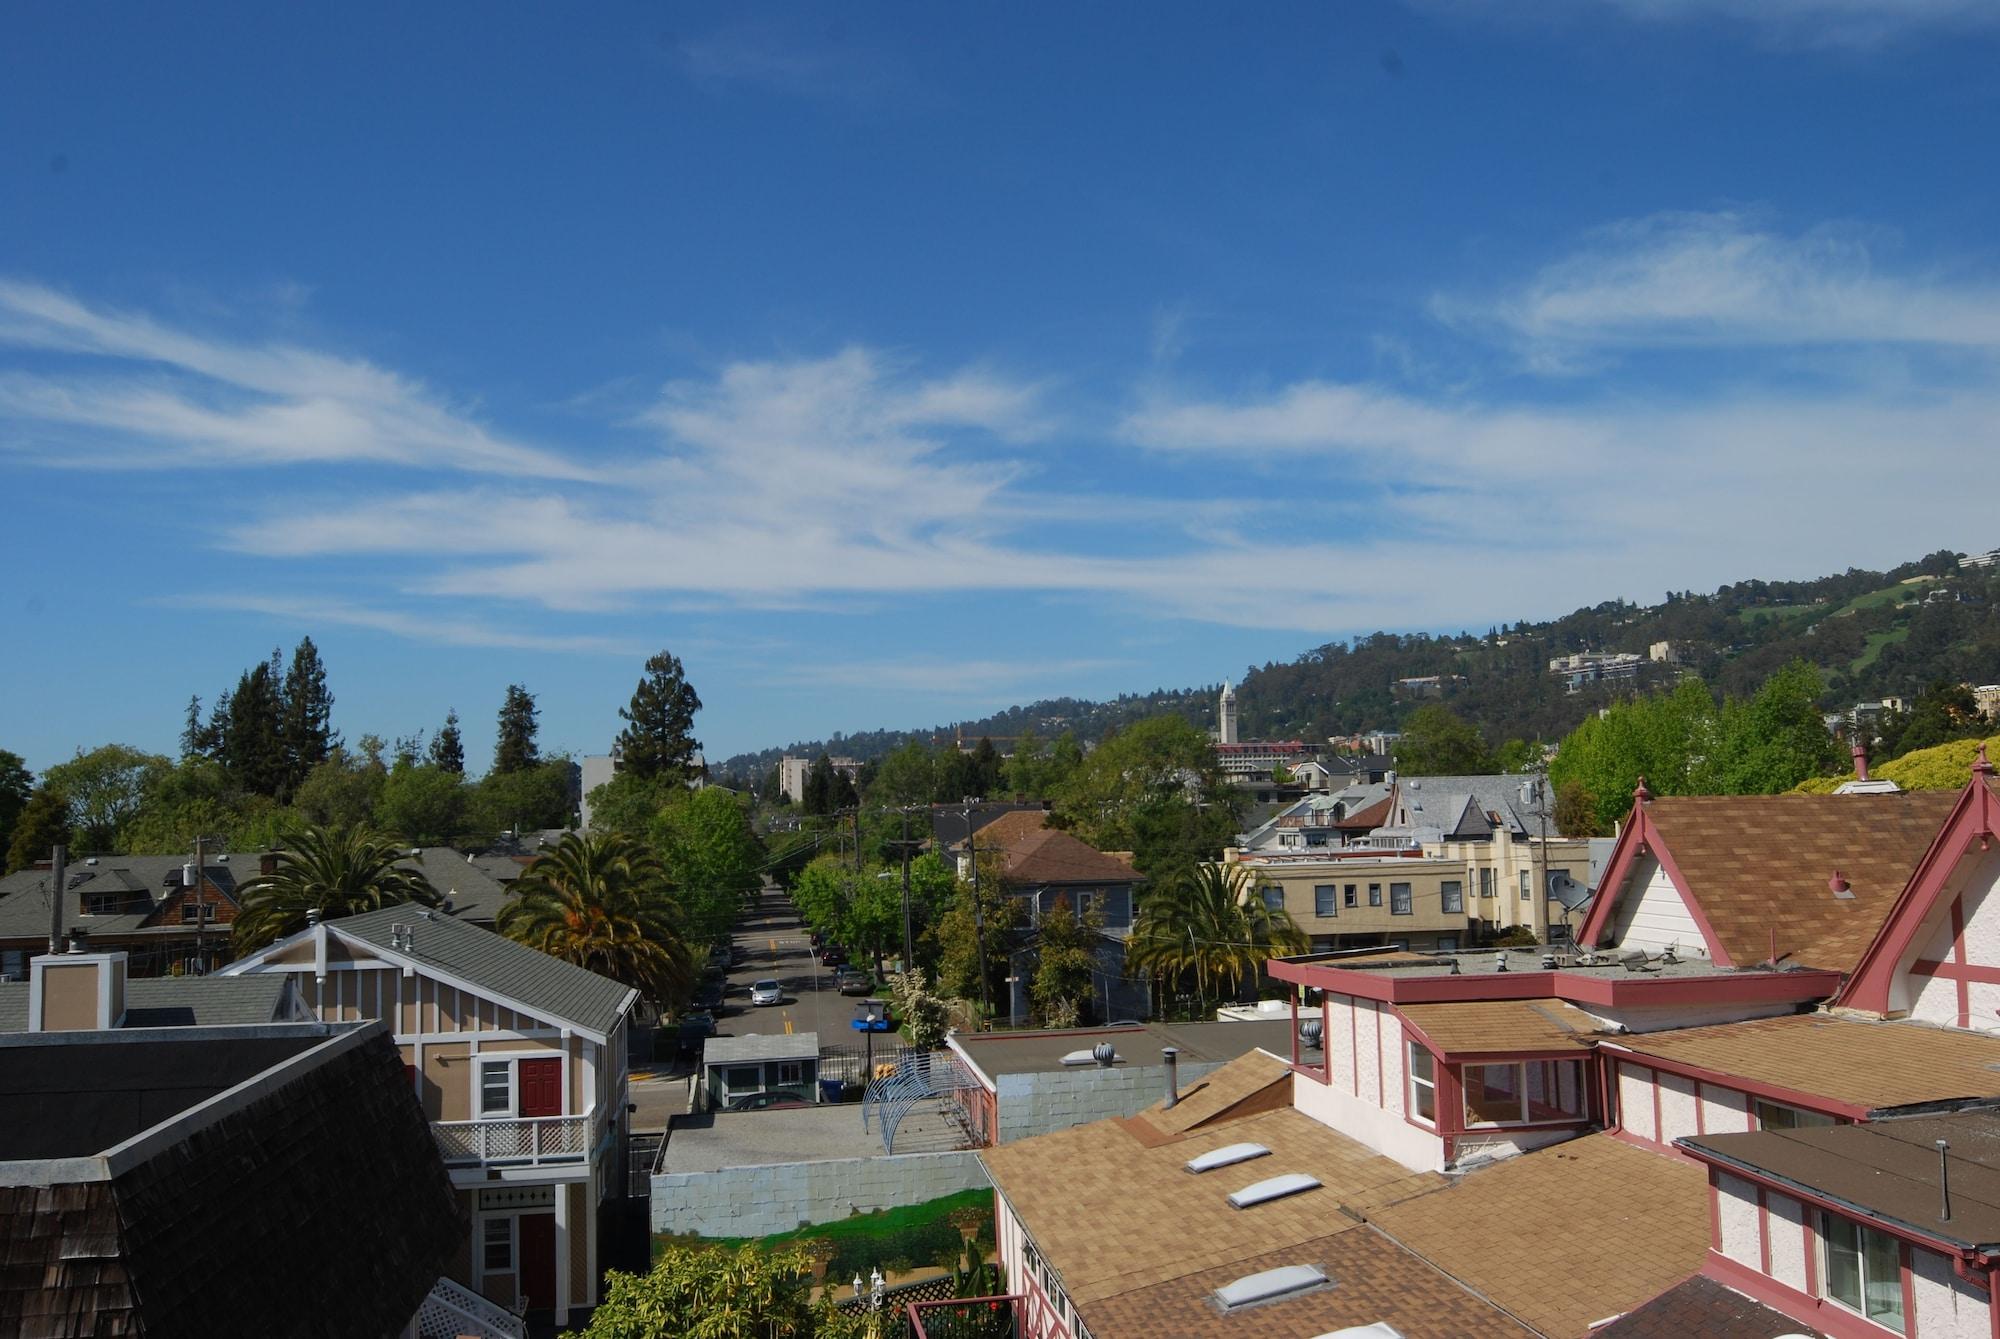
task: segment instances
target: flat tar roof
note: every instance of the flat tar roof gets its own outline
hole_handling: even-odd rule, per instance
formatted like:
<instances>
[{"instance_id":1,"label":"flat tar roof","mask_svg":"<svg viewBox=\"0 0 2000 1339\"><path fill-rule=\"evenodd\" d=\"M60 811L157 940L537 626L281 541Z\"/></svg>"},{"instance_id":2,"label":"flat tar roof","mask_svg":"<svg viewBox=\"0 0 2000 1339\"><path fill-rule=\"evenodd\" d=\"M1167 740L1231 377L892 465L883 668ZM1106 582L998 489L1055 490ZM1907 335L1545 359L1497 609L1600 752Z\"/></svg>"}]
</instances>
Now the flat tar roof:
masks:
<instances>
[{"instance_id":1,"label":"flat tar roof","mask_svg":"<svg viewBox=\"0 0 2000 1339\"><path fill-rule=\"evenodd\" d=\"M955 1034L955 1039L988 1077L1065 1070L1062 1057L1078 1050L1088 1052L1100 1042L1111 1041L1122 1065L1162 1066L1162 1047L1177 1047L1180 1063L1221 1063L1260 1048L1289 1059L1292 1027L1289 1017L1273 1020L1163 1024L1154 1023L1092 1029Z\"/></svg>"},{"instance_id":2,"label":"flat tar roof","mask_svg":"<svg viewBox=\"0 0 2000 1339\"><path fill-rule=\"evenodd\" d=\"M885 1156L879 1124L863 1128L861 1103L846 1103L748 1112L721 1112L673 1118L656 1170L667 1174L712 1172L733 1168ZM895 1134L896 1155L953 1151L970 1147L970 1142L956 1123L934 1109L908 1112Z\"/></svg>"}]
</instances>

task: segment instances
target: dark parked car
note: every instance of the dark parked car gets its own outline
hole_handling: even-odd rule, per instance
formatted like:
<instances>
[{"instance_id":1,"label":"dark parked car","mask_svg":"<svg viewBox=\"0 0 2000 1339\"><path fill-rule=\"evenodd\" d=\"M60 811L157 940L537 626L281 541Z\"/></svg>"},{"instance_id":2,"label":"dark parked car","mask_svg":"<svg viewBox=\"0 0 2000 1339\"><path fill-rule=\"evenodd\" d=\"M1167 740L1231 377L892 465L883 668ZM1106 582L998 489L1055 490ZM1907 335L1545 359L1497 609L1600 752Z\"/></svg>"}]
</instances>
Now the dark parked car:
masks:
<instances>
[{"instance_id":1,"label":"dark parked car","mask_svg":"<svg viewBox=\"0 0 2000 1339\"><path fill-rule=\"evenodd\" d=\"M804 1108L813 1105L804 1095L796 1090L775 1089L769 1091L744 1095L731 1100L724 1109L731 1112L782 1109Z\"/></svg>"},{"instance_id":2,"label":"dark parked car","mask_svg":"<svg viewBox=\"0 0 2000 1339\"><path fill-rule=\"evenodd\" d=\"M704 1037L715 1036L717 1028L716 1021L712 1013L705 1009L700 1009L683 1015L679 1021L679 1030L682 1034Z\"/></svg>"},{"instance_id":3,"label":"dark parked car","mask_svg":"<svg viewBox=\"0 0 2000 1339\"><path fill-rule=\"evenodd\" d=\"M835 974L835 984L839 993L845 995L868 995L873 985L873 980L869 974L851 967L843 967Z\"/></svg>"},{"instance_id":4,"label":"dark parked car","mask_svg":"<svg viewBox=\"0 0 2000 1339\"><path fill-rule=\"evenodd\" d=\"M818 952L818 959L822 965L833 966L843 963L845 959L844 951L837 945L829 943L821 947Z\"/></svg>"}]
</instances>

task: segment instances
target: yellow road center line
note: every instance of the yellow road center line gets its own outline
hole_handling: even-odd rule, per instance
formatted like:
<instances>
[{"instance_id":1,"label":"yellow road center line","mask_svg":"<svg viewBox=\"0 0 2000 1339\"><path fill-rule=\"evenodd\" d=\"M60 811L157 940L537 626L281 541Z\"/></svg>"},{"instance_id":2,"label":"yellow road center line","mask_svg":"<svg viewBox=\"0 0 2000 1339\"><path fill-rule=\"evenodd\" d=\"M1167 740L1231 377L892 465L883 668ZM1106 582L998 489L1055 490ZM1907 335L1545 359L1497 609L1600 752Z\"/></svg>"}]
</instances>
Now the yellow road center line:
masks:
<instances>
[{"instance_id":1,"label":"yellow road center line","mask_svg":"<svg viewBox=\"0 0 2000 1339\"><path fill-rule=\"evenodd\" d=\"M784 1024L784 1031L787 1036L793 1034L793 1023L788 1017Z\"/></svg>"}]
</instances>

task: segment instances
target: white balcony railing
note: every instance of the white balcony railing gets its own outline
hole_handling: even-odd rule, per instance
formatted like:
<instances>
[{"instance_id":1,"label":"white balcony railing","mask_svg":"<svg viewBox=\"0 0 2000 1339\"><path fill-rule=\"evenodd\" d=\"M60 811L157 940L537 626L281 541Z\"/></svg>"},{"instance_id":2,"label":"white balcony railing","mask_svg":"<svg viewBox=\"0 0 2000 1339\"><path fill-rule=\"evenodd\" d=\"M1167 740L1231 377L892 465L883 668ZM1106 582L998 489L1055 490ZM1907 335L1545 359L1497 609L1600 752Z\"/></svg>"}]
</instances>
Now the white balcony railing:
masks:
<instances>
[{"instance_id":1,"label":"white balcony railing","mask_svg":"<svg viewBox=\"0 0 2000 1339\"><path fill-rule=\"evenodd\" d=\"M448 1165L485 1164L540 1164L586 1161L590 1153L590 1116L559 1116L555 1117L509 1118L433 1122L432 1127L443 1160Z\"/></svg>"},{"instance_id":2,"label":"white balcony railing","mask_svg":"<svg viewBox=\"0 0 2000 1339\"><path fill-rule=\"evenodd\" d=\"M418 1339L460 1339L464 1336L473 1336L477 1339L525 1339L526 1327L521 1317L447 1278L440 1278L420 1308L413 1323Z\"/></svg>"}]
</instances>

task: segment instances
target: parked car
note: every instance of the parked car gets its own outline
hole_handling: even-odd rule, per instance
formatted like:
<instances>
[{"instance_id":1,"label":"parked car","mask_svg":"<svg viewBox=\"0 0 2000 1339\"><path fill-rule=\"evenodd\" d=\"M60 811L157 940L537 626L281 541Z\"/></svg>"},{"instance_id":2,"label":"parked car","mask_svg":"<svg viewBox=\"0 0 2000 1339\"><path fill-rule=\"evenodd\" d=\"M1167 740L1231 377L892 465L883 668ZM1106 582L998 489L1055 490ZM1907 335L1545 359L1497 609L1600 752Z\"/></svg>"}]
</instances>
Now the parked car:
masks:
<instances>
[{"instance_id":1,"label":"parked car","mask_svg":"<svg viewBox=\"0 0 2000 1339\"><path fill-rule=\"evenodd\" d=\"M728 1102L724 1110L731 1112L803 1108L813 1105L803 1093L789 1089L774 1089L768 1091L743 1095Z\"/></svg>"},{"instance_id":2,"label":"parked car","mask_svg":"<svg viewBox=\"0 0 2000 1339\"><path fill-rule=\"evenodd\" d=\"M774 979L766 979L753 982L750 999L753 1006L774 1006L782 1003L782 992L779 982Z\"/></svg>"},{"instance_id":3,"label":"parked car","mask_svg":"<svg viewBox=\"0 0 2000 1339\"><path fill-rule=\"evenodd\" d=\"M679 1021L679 1029L682 1034L706 1037L715 1035L717 1030L716 1020L711 1012L706 1009L699 1009L682 1015Z\"/></svg>"},{"instance_id":4,"label":"parked car","mask_svg":"<svg viewBox=\"0 0 2000 1339\"><path fill-rule=\"evenodd\" d=\"M835 975L835 985L839 993L845 995L868 995L873 985L873 980L869 974L852 967L842 967Z\"/></svg>"},{"instance_id":5,"label":"parked car","mask_svg":"<svg viewBox=\"0 0 2000 1339\"><path fill-rule=\"evenodd\" d=\"M822 965L834 966L844 963L845 959L844 951L837 945L829 943L821 947L818 952L818 959Z\"/></svg>"}]
</instances>

